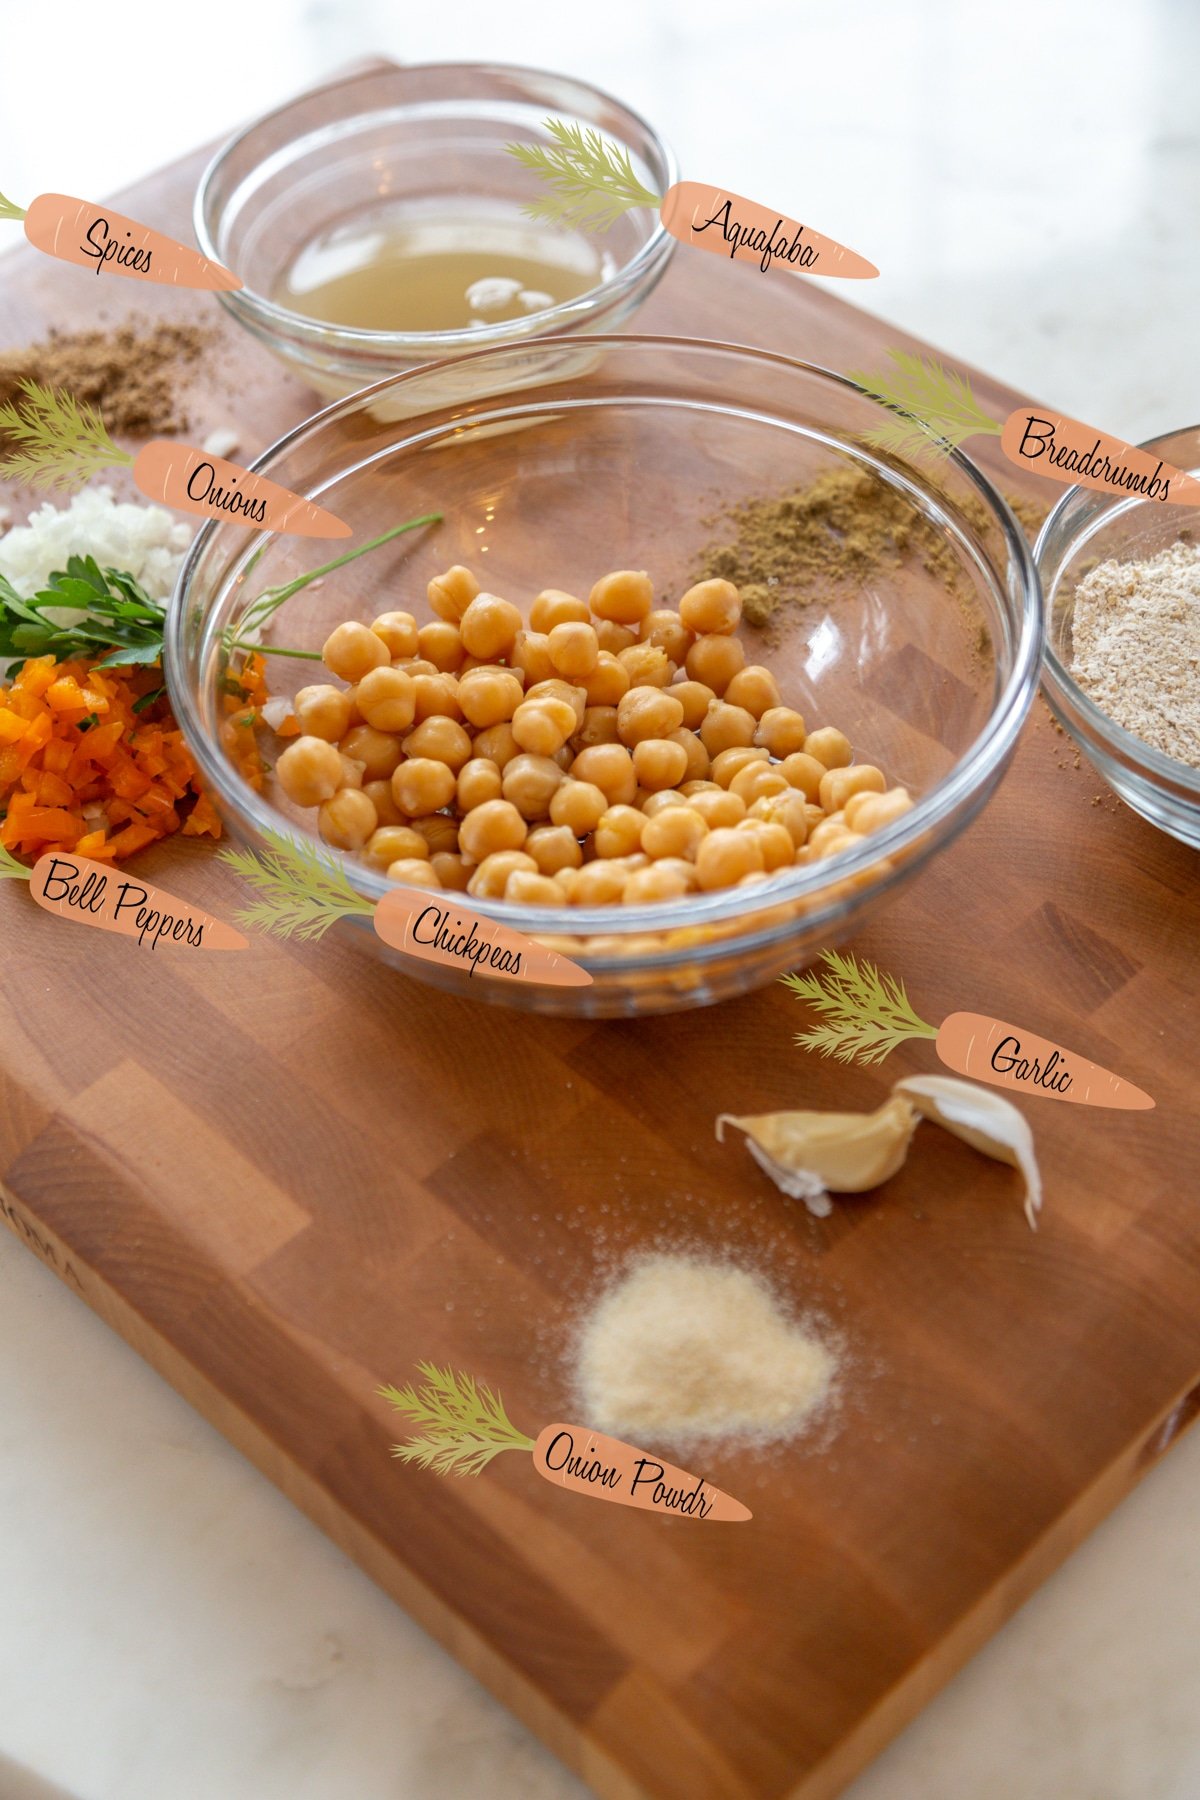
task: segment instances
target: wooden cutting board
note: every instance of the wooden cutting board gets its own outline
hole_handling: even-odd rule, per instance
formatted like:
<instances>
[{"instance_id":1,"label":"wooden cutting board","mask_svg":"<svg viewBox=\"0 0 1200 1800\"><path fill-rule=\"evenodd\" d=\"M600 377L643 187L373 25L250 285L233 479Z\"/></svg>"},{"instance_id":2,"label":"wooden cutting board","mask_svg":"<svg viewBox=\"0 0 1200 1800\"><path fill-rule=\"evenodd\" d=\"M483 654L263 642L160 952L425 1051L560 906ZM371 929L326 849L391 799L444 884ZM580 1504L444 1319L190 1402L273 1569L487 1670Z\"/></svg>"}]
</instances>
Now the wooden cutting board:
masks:
<instances>
[{"instance_id":1,"label":"wooden cutting board","mask_svg":"<svg viewBox=\"0 0 1200 1800\"><path fill-rule=\"evenodd\" d=\"M886 1072L835 1072L792 1048L798 1006L779 986L706 1013L620 1023L553 1022L457 1001L384 970L333 935L318 947L260 942L235 959L147 951L46 918L13 882L0 884L0 1210L11 1228L603 1796L705 1800L820 1800L837 1792L1109 1510L1190 1419L1200 1394L1200 1218L1195 1207L1200 908L1196 857L1113 802L1037 703L1009 777L985 813L856 944L903 975L926 1018L973 1005L1058 1038L1139 1083L1158 1099L1153 1113L1110 1114L1029 1099L1048 1194L1042 1229L1028 1233L1010 1173L952 1140L922 1143L889 1187L818 1222L777 1194L738 1145L714 1146L716 1111L876 1104L894 1075L937 1067L928 1044L894 1055ZM653 1240L739 1251L844 1341L843 1401L832 1428L786 1452L713 1456L703 1473L754 1508L752 1523L724 1529L592 1503L539 1481L524 1457L503 1456L479 1480L442 1480L389 1458L397 1422L373 1389L409 1378L417 1357L462 1367L497 1386L522 1429L570 1415L563 1361L580 1308L622 1256ZM192 437L234 423L245 461L312 408L310 396L203 298L91 278L19 248L3 261L0 326L7 343L134 313L215 323L219 341L188 395ZM762 343L839 368L869 365L903 335L818 288L681 250L639 327ZM206 846L177 842L142 858L138 869L219 914L230 910L230 879ZM187 240L199 154L130 189L121 207ZM981 397L1002 415L1019 397L980 377Z\"/></svg>"}]
</instances>

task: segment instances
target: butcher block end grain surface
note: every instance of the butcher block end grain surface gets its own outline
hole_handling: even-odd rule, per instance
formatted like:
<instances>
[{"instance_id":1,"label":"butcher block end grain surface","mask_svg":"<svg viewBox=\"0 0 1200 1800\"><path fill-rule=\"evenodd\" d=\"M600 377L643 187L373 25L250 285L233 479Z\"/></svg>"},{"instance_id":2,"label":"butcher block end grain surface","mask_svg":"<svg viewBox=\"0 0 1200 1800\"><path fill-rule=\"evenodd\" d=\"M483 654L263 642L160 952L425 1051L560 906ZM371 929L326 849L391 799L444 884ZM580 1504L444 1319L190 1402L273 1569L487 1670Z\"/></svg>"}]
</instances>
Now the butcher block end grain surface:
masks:
<instances>
[{"instance_id":1,"label":"butcher block end grain surface","mask_svg":"<svg viewBox=\"0 0 1200 1800\"><path fill-rule=\"evenodd\" d=\"M0 883L0 1207L5 1223L608 1800L828 1800L1104 1515L1193 1415L1200 1370L1195 1109L1200 1023L1197 858L1113 802L1037 702L999 795L854 946L903 977L924 1018L968 1008L1023 1022L1130 1078L1156 1097L1154 1112L1104 1113L1036 1098L1021 1103L1036 1133L1047 1204L1036 1236L1026 1227L1014 1173L923 1125L904 1171L876 1195L844 1201L822 1222L779 1195L737 1143L714 1144L715 1113L877 1105L896 1075L935 1070L931 1045L908 1045L882 1070L837 1069L793 1048L799 1007L779 985L705 1013L614 1023L545 1020L452 999L382 968L336 931L316 946L258 940L234 959L146 950L45 917L15 882ZM503 1455L477 1480L438 1479L388 1455L399 1424L375 1388L409 1380L419 1357L469 1370L501 1391L512 1421L529 1435L570 1412L563 1370L579 1311L627 1256L662 1241L742 1255L838 1338L843 1361L838 1406L811 1438L777 1453L713 1452L702 1473L754 1511L736 1530L591 1503L538 1479L524 1456ZM123 316L204 317L217 341L187 400L193 438L232 423L245 461L311 409L313 399L203 298L86 279L21 249L5 257L0 319L8 343ZM637 327L759 343L838 368L871 366L905 337L827 292L681 251ZM208 847L175 841L138 860L147 877L221 916L232 908L231 878ZM200 154L123 195L122 209L184 239ZM979 376L979 400L1001 417L1020 397Z\"/></svg>"}]
</instances>

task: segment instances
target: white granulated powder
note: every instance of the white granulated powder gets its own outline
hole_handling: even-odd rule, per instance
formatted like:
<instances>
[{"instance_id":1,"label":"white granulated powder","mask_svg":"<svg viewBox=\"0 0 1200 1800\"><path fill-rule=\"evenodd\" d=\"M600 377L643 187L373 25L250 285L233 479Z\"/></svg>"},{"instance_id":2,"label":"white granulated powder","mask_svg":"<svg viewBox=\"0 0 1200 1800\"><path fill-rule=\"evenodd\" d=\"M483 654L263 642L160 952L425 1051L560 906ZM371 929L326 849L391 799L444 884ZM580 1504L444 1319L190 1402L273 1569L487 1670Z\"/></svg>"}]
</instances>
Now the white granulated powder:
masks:
<instances>
[{"instance_id":1,"label":"white granulated powder","mask_svg":"<svg viewBox=\"0 0 1200 1800\"><path fill-rule=\"evenodd\" d=\"M1192 767L1200 767L1200 547L1182 541L1147 560L1136 562L1103 561L1083 579L1076 591L1072 624L1073 652L1071 673L1092 701L1120 726L1156 749Z\"/></svg>"},{"instance_id":2,"label":"white granulated powder","mask_svg":"<svg viewBox=\"0 0 1200 1800\"><path fill-rule=\"evenodd\" d=\"M656 1254L634 1264L601 1298L583 1324L577 1350L575 1385L580 1414L592 1428L636 1441L680 1444L723 1437L775 1442L798 1434L829 1399L837 1363L829 1345L787 1316L763 1278L735 1264L689 1255Z\"/></svg>"}]
</instances>

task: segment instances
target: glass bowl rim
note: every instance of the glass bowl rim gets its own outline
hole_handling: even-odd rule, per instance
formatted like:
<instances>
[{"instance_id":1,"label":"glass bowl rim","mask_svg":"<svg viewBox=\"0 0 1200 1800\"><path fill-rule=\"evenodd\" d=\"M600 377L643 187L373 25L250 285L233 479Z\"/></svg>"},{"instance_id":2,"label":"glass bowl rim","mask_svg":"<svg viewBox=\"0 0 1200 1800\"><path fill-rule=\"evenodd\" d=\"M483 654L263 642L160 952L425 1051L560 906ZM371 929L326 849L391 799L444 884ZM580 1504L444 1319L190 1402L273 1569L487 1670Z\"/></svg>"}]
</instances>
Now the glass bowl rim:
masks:
<instances>
[{"instance_id":1,"label":"glass bowl rim","mask_svg":"<svg viewBox=\"0 0 1200 1800\"><path fill-rule=\"evenodd\" d=\"M1057 715L1068 730L1072 730L1072 719L1062 716L1058 702L1066 700L1095 739L1115 752L1141 776L1185 789L1200 804L1200 770L1171 756L1130 732L1096 704L1076 681L1057 653L1050 627L1050 595L1045 595L1046 623L1044 654L1044 683ZM1068 489L1044 520L1032 552L1040 577L1044 552L1048 547L1051 532L1059 528L1069 508L1094 491L1078 483ZM1140 442L1136 447L1159 454L1159 446L1170 440L1191 434L1200 440L1200 424L1173 429ZM1115 503L1110 518L1145 503L1139 496L1131 496ZM1200 475L1200 461L1194 471ZM1077 533L1069 541L1074 544Z\"/></svg>"},{"instance_id":2,"label":"glass bowl rim","mask_svg":"<svg viewBox=\"0 0 1200 1800\"><path fill-rule=\"evenodd\" d=\"M473 350L528 343L585 317L632 288L671 254L675 243L658 215L645 242L611 277L576 297L527 316L529 321L502 321L480 328L460 328L437 332L403 332L368 330L315 319L278 305L247 285L220 294L220 301L278 335L316 347L337 344L351 350L391 355L418 355L425 364L463 346ZM213 186L227 161L258 130L284 117L319 93L336 92L360 82L392 76L456 71L529 77L550 82L567 82L636 122L660 155L667 178L663 192L678 181L679 167L670 145L636 109L588 81L530 65L456 59L360 70L298 95L256 117L221 143L201 172L193 203L193 231L202 254L219 263L221 254L207 220ZM537 328L514 337L513 325L529 323Z\"/></svg>"},{"instance_id":3,"label":"glass bowl rim","mask_svg":"<svg viewBox=\"0 0 1200 1800\"><path fill-rule=\"evenodd\" d=\"M1005 762L1025 722L1037 690L1044 638L1044 612L1036 564L1023 530L1001 493L971 459L955 448L944 458L962 473L994 515L1019 576L1021 593L1012 670L992 705L982 730L945 776L906 813L835 859L793 869L758 886L687 895L679 900L617 907L539 907L469 896L465 903L478 913L543 936L608 938L667 932L760 912L822 894L910 845L916 849L915 863L923 862L938 844L920 842L931 831L944 838L948 823L965 810ZM182 676L187 590L208 543L226 521L206 520L186 551L169 605L165 631L164 671L171 703L205 775L246 836L301 833L359 889L376 901L396 886L385 874L322 842L312 831L292 825L235 774L218 753ZM822 365L748 345L666 335L614 333L556 337L480 350L472 357L446 358L385 378L323 408L277 439L249 467L257 473L303 439L315 437L340 415L361 411L365 402L443 369L459 370L469 361L565 350L704 353L750 359L831 382L869 400L874 396L849 377ZM736 940L719 939L707 946L691 945L677 953L686 960L736 947ZM890 885L906 864L858 890L864 898ZM481 394L483 400L504 401L512 392ZM639 958L629 957L622 966L642 966Z\"/></svg>"}]
</instances>

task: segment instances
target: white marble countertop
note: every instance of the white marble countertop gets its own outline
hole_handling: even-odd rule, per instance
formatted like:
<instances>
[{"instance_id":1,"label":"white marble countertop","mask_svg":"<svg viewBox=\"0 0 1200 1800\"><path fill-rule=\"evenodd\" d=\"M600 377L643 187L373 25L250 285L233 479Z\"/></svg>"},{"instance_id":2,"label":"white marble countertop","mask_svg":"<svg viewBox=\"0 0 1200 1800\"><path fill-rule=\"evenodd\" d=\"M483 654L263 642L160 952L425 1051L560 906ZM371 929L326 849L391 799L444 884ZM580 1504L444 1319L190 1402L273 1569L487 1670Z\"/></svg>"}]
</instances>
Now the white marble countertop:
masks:
<instances>
[{"instance_id":1,"label":"white marble countertop","mask_svg":"<svg viewBox=\"0 0 1200 1800\"><path fill-rule=\"evenodd\" d=\"M1200 277L1200 10L1189 0L1018 0L985 11L950 0L828 8L782 0L741 0L737 25L693 0L619 0L574 22L547 4L507 9L459 0L452 18L379 0L214 0L186 19L186 70L150 0L119 0L104 10L74 1L6 16L0 151L6 193L108 192L360 54L523 61L582 74L630 100L671 138L683 168L801 216L872 257L884 272L859 302L1070 413L1133 439L1200 419L1193 304ZM0 1800L568 1800L580 1785L12 1238L0 1233ZM849 1791L851 1800L1188 1800L1200 1793L1200 1664L1195 1596L1200 1578L1200 1433L1185 1441Z\"/></svg>"}]
</instances>

